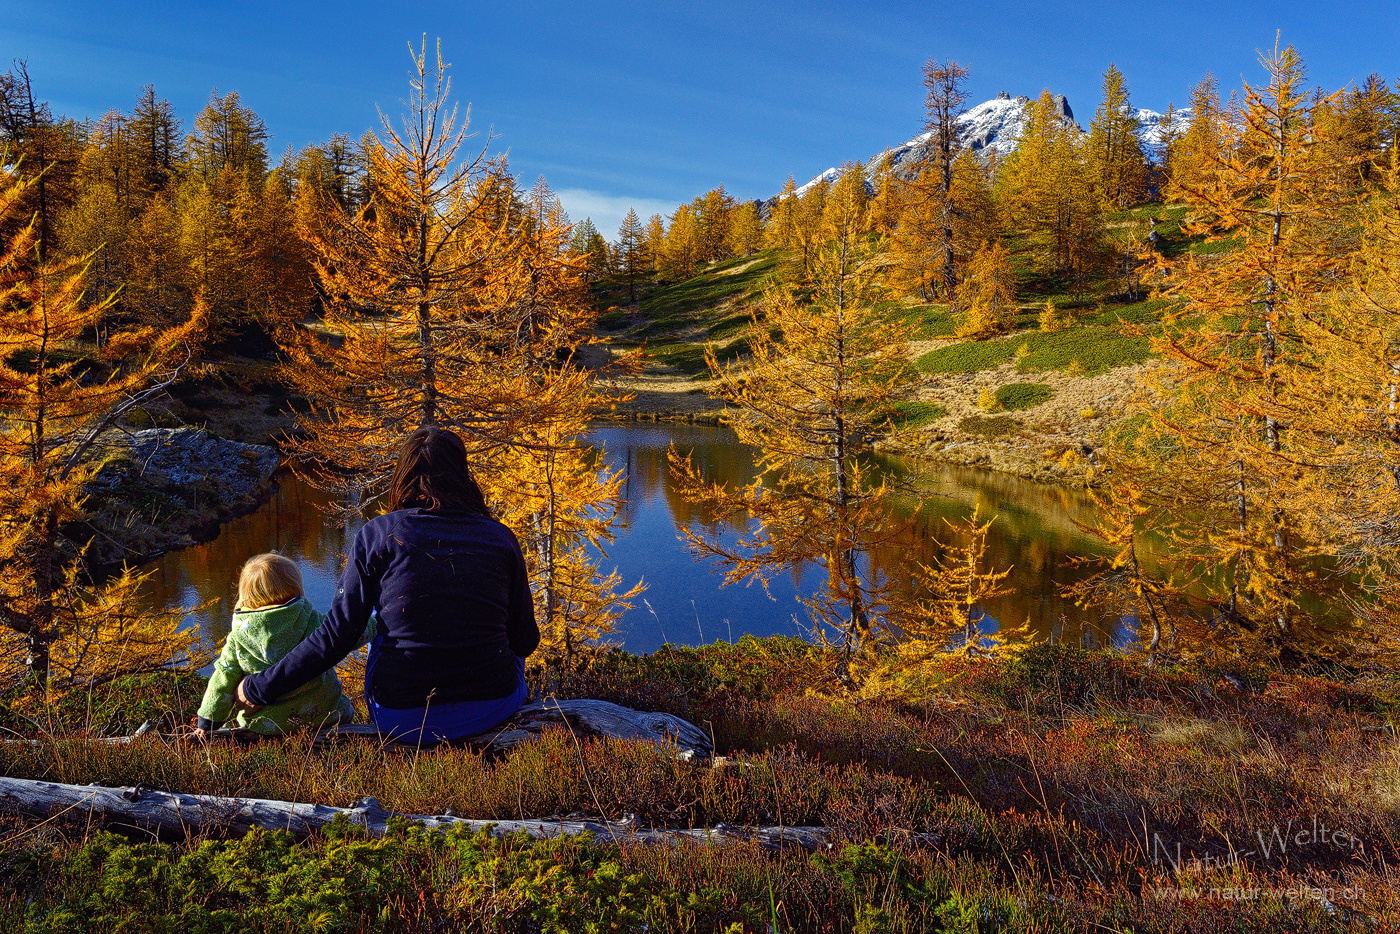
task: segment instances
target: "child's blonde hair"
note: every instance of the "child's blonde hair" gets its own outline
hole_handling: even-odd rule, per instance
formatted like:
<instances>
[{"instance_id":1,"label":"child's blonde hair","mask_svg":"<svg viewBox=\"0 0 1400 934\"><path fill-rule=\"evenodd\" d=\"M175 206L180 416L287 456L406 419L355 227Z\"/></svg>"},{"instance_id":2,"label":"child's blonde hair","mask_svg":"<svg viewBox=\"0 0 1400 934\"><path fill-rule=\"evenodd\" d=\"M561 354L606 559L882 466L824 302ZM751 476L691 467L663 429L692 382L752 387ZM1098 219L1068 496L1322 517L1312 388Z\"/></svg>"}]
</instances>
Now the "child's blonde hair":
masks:
<instances>
[{"instance_id":1,"label":"child's blonde hair","mask_svg":"<svg viewBox=\"0 0 1400 934\"><path fill-rule=\"evenodd\" d=\"M238 596L235 610L246 610L285 603L304 595L301 572L297 564L288 558L276 553L263 553L250 558L241 569L238 584Z\"/></svg>"}]
</instances>

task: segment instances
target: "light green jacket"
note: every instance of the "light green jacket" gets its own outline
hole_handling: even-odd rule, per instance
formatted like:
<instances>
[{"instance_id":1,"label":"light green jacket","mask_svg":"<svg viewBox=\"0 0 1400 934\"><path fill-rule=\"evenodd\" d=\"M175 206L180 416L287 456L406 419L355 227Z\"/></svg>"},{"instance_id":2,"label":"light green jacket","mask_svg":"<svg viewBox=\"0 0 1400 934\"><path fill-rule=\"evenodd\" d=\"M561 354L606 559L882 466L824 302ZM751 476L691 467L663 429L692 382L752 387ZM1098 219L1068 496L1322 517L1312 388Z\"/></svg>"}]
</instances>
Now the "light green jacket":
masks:
<instances>
[{"instance_id":1,"label":"light green jacket","mask_svg":"<svg viewBox=\"0 0 1400 934\"><path fill-rule=\"evenodd\" d=\"M254 713L243 710L236 700L236 687L243 677L259 672L275 664L320 626L323 616L303 597L290 603L248 611L235 611L230 632L216 661L198 712L199 717L216 723L228 721L227 727L267 734L289 732L304 726L319 727L332 724L354 722L354 710L333 669ZM364 642L372 641L377 623L372 617L365 631Z\"/></svg>"}]
</instances>

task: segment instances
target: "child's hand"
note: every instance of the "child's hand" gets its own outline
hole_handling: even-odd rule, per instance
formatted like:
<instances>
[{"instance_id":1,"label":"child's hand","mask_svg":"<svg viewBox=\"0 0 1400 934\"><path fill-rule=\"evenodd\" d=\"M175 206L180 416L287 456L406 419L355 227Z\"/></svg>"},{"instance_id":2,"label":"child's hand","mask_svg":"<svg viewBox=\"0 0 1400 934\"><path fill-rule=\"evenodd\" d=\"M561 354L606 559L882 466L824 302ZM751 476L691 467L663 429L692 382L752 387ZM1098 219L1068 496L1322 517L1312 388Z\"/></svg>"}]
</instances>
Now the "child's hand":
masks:
<instances>
[{"instance_id":1,"label":"child's hand","mask_svg":"<svg viewBox=\"0 0 1400 934\"><path fill-rule=\"evenodd\" d=\"M240 680L236 688L236 697L240 704L249 712L255 712L262 709L262 705L258 705L251 702L247 696L244 689L245 679Z\"/></svg>"},{"instance_id":2,"label":"child's hand","mask_svg":"<svg viewBox=\"0 0 1400 934\"><path fill-rule=\"evenodd\" d=\"M194 741L201 742L207 742L209 735L206 730L199 728L195 728L192 733L191 736Z\"/></svg>"}]
</instances>

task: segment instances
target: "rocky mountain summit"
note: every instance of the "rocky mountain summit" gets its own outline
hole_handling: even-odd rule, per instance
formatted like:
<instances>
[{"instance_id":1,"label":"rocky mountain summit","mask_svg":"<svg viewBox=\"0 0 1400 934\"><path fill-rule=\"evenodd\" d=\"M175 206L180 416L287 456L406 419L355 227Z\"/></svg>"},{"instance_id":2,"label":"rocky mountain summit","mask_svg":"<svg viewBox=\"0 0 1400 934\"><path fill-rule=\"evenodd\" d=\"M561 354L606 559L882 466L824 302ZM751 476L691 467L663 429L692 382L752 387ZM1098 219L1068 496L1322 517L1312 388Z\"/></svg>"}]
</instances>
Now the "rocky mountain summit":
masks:
<instances>
[{"instance_id":1,"label":"rocky mountain summit","mask_svg":"<svg viewBox=\"0 0 1400 934\"><path fill-rule=\"evenodd\" d=\"M963 147L984 155L1003 158L1014 151L1026 124L1032 99L1025 96L1012 96L1004 90L994 98L970 108L958 118L959 138ZM898 146L887 149L866 160L868 179L872 179L883 165L889 164L897 178L910 179L918 172L918 166L928 157L932 133L923 133ZM1137 108L1134 113L1138 123L1138 136L1149 151L1158 150L1165 141L1164 115L1154 110ZM1086 130L1077 122L1065 94L1053 95L1054 106L1063 124L1081 135ZM830 183L840 175L840 169L832 167L816 176L796 190L799 196L824 180ZM1190 110L1178 110L1173 113L1174 124L1180 131L1189 122ZM760 202L760 211L765 217L779 199L777 195Z\"/></svg>"}]
</instances>

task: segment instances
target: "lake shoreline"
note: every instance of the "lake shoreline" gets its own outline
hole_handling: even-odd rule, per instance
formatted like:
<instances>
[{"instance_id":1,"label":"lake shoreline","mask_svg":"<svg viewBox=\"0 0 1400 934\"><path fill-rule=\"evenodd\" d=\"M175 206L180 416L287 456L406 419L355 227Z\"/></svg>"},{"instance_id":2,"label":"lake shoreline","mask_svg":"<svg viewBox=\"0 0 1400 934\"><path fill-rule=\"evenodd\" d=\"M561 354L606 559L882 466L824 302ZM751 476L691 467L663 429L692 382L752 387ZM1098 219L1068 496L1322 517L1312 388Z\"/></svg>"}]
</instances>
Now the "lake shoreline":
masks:
<instances>
[{"instance_id":1,"label":"lake shoreline","mask_svg":"<svg viewBox=\"0 0 1400 934\"><path fill-rule=\"evenodd\" d=\"M984 386L993 391L1017 378L1011 365L987 372L926 379L916 390L917 401L935 403L946 413L929 425L889 432L875 441L873 450L931 464L973 467L1054 486L1081 488L1093 485L1105 436L1129 417L1135 390L1157 367L1141 364L1087 377L1040 374L1062 397L1054 403L1017 413L983 412L974 403ZM599 418L618 423L655 423L723 425L725 402L708 394L709 381L693 380L680 374L646 371L636 377L617 381L617 390L632 397L618 402ZM977 433L988 425L998 434L990 437Z\"/></svg>"},{"instance_id":2,"label":"lake shoreline","mask_svg":"<svg viewBox=\"0 0 1400 934\"><path fill-rule=\"evenodd\" d=\"M277 492L277 477L283 467L280 451L273 447L223 439L197 427L141 430L108 445L103 452L103 466L88 485L88 514L81 522L93 535L84 559L88 568L100 576L118 570L124 565L146 564L165 554L216 539L227 523L260 510Z\"/></svg>"}]
</instances>

